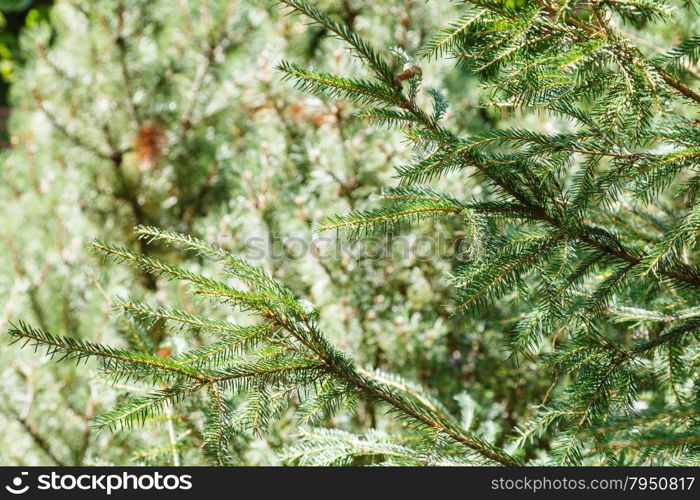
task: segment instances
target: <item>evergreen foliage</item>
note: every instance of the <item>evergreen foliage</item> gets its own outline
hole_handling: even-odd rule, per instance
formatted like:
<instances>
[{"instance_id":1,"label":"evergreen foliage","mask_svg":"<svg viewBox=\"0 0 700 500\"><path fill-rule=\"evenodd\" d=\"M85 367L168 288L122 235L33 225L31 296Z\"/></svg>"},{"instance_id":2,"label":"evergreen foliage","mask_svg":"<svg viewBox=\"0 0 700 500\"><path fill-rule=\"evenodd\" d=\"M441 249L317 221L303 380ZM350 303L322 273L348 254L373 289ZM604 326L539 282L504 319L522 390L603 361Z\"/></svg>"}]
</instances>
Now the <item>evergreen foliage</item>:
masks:
<instances>
[{"instance_id":1,"label":"evergreen foliage","mask_svg":"<svg viewBox=\"0 0 700 500\"><path fill-rule=\"evenodd\" d=\"M152 385L152 392L123 401L96 421L99 428L120 429L173 414L171 409L188 405L204 412L201 434L207 459L220 465L236 463L237 438L245 429L261 433L294 406L303 429L282 455L289 464L545 464L583 465L698 464L698 353L700 271L697 267L698 206L696 200L700 134L697 122L697 36L658 51L639 45L627 29L674 22L695 5L685 1L627 1L581 2L477 0L464 2L464 14L412 55L402 48L379 52L354 30L301 0L281 0L288 10L305 16L342 41L363 64L368 74L345 76L282 62L278 69L303 91L351 101L367 108L358 114L371 124L401 129L415 156L396 170L399 186L383 189L384 205L325 218L318 229L339 231L350 238L394 232L427 218L444 223L469 244L465 260L456 264L448 283L453 291L454 320L464 328L481 321L502 325L502 341L509 344L506 362L531 363L531 377L547 378L549 389L505 425L511 436L492 439L468 417L478 402L464 397L460 419L440 399L438 392L373 368L365 368L323 333L319 309L267 272L197 238L147 226L135 229L141 241L176 245L217 263L224 278L218 279L131 249L97 241L92 247L114 261L126 263L153 276L184 282L196 297L249 313L257 322L246 325L124 298L116 307L135 324L136 339L128 350L61 336L17 321L9 333L16 341L46 347L49 354L71 359L98 358L105 376L114 382ZM552 117L558 128L545 132L526 126L497 126L469 134L451 122L446 92L423 85L437 59L452 58L461 71L481 79L483 106L521 117ZM323 427L333 415L359 409L361 400L385 409L407 427L397 436L373 429L360 433ZM193 331L198 340L208 331L216 337L182 353L157 352L138 332L166 329ZM443 188L450 177L460 177L453 192ZM475 178L482 189L470 192L460 184L472 186Z\"/></svg>"},{"instance_id":2,"label":"evergreen foliage","mask_svg":"<svg viewBox=\"0 0 700 500\"><path fill-rule=\"evenodd\" d=\"M406 113L407 138L417 144L414 162L398 169L398 178L413 190L454 171L477 176L491 188L484 198L467 204L440 192L409 191L385 208L357 212L327 221L323 229L350 228L354 234L428 214L469 215L464 222L486 221L469 229L483 243L481 256L454 271L457 310L479 315L494 302L514 294L532 309L513 327L512 355L540 356L544 367L558 378L550 398L532 422L521 425L521 445L549 429L554 437L548 456L558 464L579 464L595 456L608 463L641 463L650 457L663 461L694 461L697 455L694 434L698 406L695 365L697 354L697 322L678 312L692 306L700 288L700 275L693 261L697 234L694 172L698 159L697 127L694 118L700 99L683 64L693 64L698 41L693 36L657 57L648 57L625 36L622 26L661 20L670 22L677 10L693 7L659 2L560 3L541 1L514 3L495 1L469 2L464 16L439 34L420 53L424 59L452 56L458 64L482 76L486 105L565 117L567 130L547 134L520 128L495 129L464 137L442 125L437 116L445 104L432 105L439 112L432 116L417 102L417 83L403 88L399 78L388 81L379 63L367 58L376 80L372 100L387 109L385 121L391 122L396 112ZM308 91L331 92L346 80L282 65L281 69ZM327 18L299 1L282 2L327 26ZM358 52L373 53L339 29L337 34ZM646 409L635 407L642 390L655 392ZM690 404L688 419L666 419L667 415L687 409ZM621 314L643 304L647 313ZM408 80L420 80L422 71L415 71ZM639 419L649 419L650 426L638 427ZM669 311L674 320L658 320Z\"/></svg>"},{"instance_id":3,"label":"evergreen foliage","mask_svg":"<svg viewBox=\"0 0 700 500\"><path fill-rule=\"evenodd\" d=\"M355 405L359 395L385 404L395 413L437 446L443 434L453 442L464 446L463 450L452 450L456 458L464 460L473 453L487 462L515 465L517 460L460 426L439 403L403 380L359 368L350 358L330 344L318 327L318 312L309 302L296 299L289 289L262 271L221 250L210 250L205 242L181 234L161 231L150 227L137 227L138 237L182 246L187 250L220 259L225 275L240 280L246 288L234 288L228 284L123 248L96 242L92 246L111 259L128 263L156 275L188 282L194 295L253 312L264 321L258 326L248 327L213 321L183 312L158 309L125 299L117 305L125 312L135 312L146 325L165 320L179 328L217 332L222 339L179 355L165 357L137 350L125 350L51 334L21 323L11 327L10 334L16 341L47 349L47 354L65 359L98 358L106 375L116 382L138 382L164 385L164 389L126 401L97 420L98 428L123 428L151 419L168 405L206 388L208 393L206 425L203 432L205 449L216 465L232 465L226 447L227 435L239 424L263 431L269 420L285 408L296 394L301 398L300 419L312 423L324 415ZM222 393L231 391L249 391L251 399L233 413ZM303 461L312 450L295 451Z\"/></svg>"},{"instance_id":4,"label":"evergreen foliage","mask_svg":"<svg viewBox=\"0 0 700 500\"><path fill-rule=\"evenodd\" d=\"M300 98L273 68L282 50L295 60L312 61L333 57L338 70L355 69L354 57L339 53L314 25L291 25L275 5L240 3L227 27L247 26L246 40L209 68L200 97L202 106L223 105L215 121L195 122L192 135L216 133L211 140L188 150L188 157L204 164L223 151L220 173L226 180L215 192L208 210L184 224L170 205L177 196L164 197L161 188L179 159L169 146L163 148L153 169L141 169L136 151L126 153L123 165L130 175L139 171L144 181L135 191L153 220L186 231L191 223L195 234L238 255L248 255L283 279L287 285L319 306L324 333L362 364L393 371L438 388L454 412L453 396L463 392L462 379L478 360L465 357L474 338L456 336L460 320L445 312L446 290L438 281L449 264L440 257L379 260L367 256L362 242L336 252L326 237L312 242L314 251L302 257L279 258L296 253L299 239L312 240L313 219L361 205L388 180L393 159L403 154L382 130L369 130L353 116L356 108L311 97ZM108 292L116 297L128 295L161 309L195 312L182 286L135 271L102 261L87 250L85 240L95 236L133 250L140 248L176 264L181 253L140 243L132 237L133 213L121 197L110 163L96 162L92 153L78 148L50 123L34 99L30 87L45 78L52 107L82 117L86 108L100 120L114 109L100 105L109 89L109 101L126 102L129 94L121 83L119 60L105 50L97 60L84 47L84 33L89 30L91 43L112 48L109 30L100 29L101 16L113 14L120 4L63 0L51 11L50 24L27 29L22 40L29 61L13 88L12 149L2 156L2 232L0 284L0 328L4 331L8 321L18 317L52 334L156 353L181 352L201 345L203 338L180 335L157 322L144 328L135 311L113 317ZM0 348L0 425L9 432L0 438L0 462L20 464L202 464L201 412L195 400L164 409L164 414L127 433L95 432L90 423L128 394L147 390L128 383L114 383L83 365L55 364L28 351ZM425 4L353 2L352 6L327 2L322 6L349 24L372 25L374 34L409 48L419 44L432 18ZM162 33L179 32L184 25L204 34L216 26L232 0L196 4L184 11L185 3L138 1L129 4L130 11L145 10L127 20L162 23ZM238 463L256 464L280 463L279 446L291 440L296 427L289 407L263 434L236 429L230 452ZM137 37L130 30L128 65L135 71L134 86L142 89L140 62L167 61L173 44L160 44L152 29ZM393 433L391 419L363 400L354 416L328 417L321 425L338 425L354 431L376 426ZM485 365L471 386L508 387L505 398L522 407L517 390L525 385L521 371L503 372L507 383L489 376L498 366L487 362L490 351L477 359ZM175 61L185 91L205 58L207 44L187 38L188 49ZM183 107L191 93L172 94L166 85L140 96L141 107L158 115L162 102ZM79 81L56 78L54 66L80 69L79 73L94 81L113 75L110 85L86 87ZM247 321L239 313L202 304L197 314L219 321ZM167 145L179 129L177 113L167 113L161 122ZM116 135L130 140L128 109L115 105L128 119L113 122ZM71 129L88 137L94 132L89 119L70 121ZM188 269L204 272L211 268L210 259L196 257L186 263ZM444 357L464 356L466 362L443 364ZM176 200L181 209L190 211L191 200ZM167 66L159 66L165 79L172 74ZM226 36L239 37L234 28Z\"/></svg>"},{"instance_id":5,"label":"evergreen foliage","mask_svg":"<svg viewBox=\"0 0 700 500\"><path fill-rule=\"evenodd\" d=\"M238 116L221 113L222 102L208 96L224 98L230 85L228 67L239 57L237 37L251 29L247 14L224 16L224 2L207 12L170 2L102 2L60 1L43 16L34 15L20 38L25 65L17 69L16 82L12 85L11 149L2 155L2 300L3 304L2 329L16 313L46 330L72 337L96 339L113 329L136 331L130 320L111 322L104 291L128 282L131 289L158 288L147 276L116 273L87 258L83 241L95 234L111 235L113 242L131 238L131 227L139 221L190 229L229 198L230 169L217 168L230 160L230 149L223 145ZM64 368L36 375L38 367L3 349L3 383L0 425L31 439L32 451L24 451L26 440L0 442L2 460L36 461L49 459L49 463L71 464L91 460L95 443L90 438L89 423L102 402L113 397L90 385L91 373ZM163 340L156 329L150 333L156 346ZM60 419L39 418L40 412L64 416ZM182 37L182 26L190 30L190 37Z\"/></svg>"}]
</instances>

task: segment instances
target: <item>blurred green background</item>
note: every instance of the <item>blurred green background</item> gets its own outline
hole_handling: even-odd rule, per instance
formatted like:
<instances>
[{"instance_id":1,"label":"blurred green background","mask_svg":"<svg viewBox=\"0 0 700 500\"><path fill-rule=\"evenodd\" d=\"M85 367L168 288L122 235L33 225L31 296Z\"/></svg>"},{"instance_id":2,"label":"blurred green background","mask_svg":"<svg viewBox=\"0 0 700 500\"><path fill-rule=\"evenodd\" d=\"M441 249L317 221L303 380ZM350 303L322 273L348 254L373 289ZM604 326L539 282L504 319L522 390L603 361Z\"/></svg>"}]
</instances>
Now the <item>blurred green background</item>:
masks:
<instances>
[{"instance_id":1,"label":"blurred green background","mask_svg":"<svg viewBox=\"0 0 700 500\"><path fill-rule=\"evenodd\" d=\"M451 295L445 281L455 262L453 240L447 238L443 253L416 255L381 238L376 244L389 250L386 258L377 258L357 247L350 255L331 255L335 234L314 243L316 221L326 216L373 206L379 187L396 184L392 171L411 155L398 132L373 127L355 117L357 110L345 103L312 97L293 88L275 68L282 58L360 79L367 74L357 60L323 29L283 13L275 2L219 0L58 0L54 3L0 0L0 166L0 333L18 318L56 334L126 346L134 323L113 313L111 299L126 295L188 311L205 306L190 303L181 286L102 261L87 250L86 243L95 237L151 253L131 235L134 224L147 224L191 233L242 256L250 256L320 308L322 328L336 345L367 366L388 370L426 384L473 431L499 447L516 424L532 416L549 387L531 359L507 358L508 331L523 312L514 307L494 307L476 319L451 313ZM131 432L93 434L89 423L118 399L145 388L108 385L96 375L92 365L58 364L0 341L0 465L147 464L201 464L198 408L184 405L168 418ZM378 48L397 47L414 54L435 31L455 18L455 6L448 1L398 0L319 0L316 6L365 35ZM446 119L452 129L467 133L512 124L548 132L559 125L544 116L509 114L479 107L478 81L448 60L423 66L425 86L446 89L452 107ZM280 452L299 430L290 409L264 434L240 433L235 452L241 464L279 464ZM365 404L356 415L345 414L328 420L324 425L358 432L374 427L391 434L399 424ZM460 236L447 222L416 226L401 236L409 251L424 237ZM164 355L180 352L197 340L181 335L165 335L156 324L147 332ZM480 193L475 180L442 179L440 188L457 193ZM176 252L158 256L206 272L213 263L197 258L184 263ZM213 318L247 320L244 314L213 306L207 313ZM168 425L176 433L175 446L167 438ZM403 63L392 59L398 74Z\"/></svg>"},{"instance_id":2,"label":"blurred green background","mask_svg":"<svg viewBox=\"0 0 700 500\"><path fill-rule=\"evenodd\" d=\"M49 0L0 0L0 147L5 148L9 146L9 137L6 124L9 113L9 86L17 75L17 66L23 64L19 44L20 35L23 28L31 26L46 19L53 1Z\"/></svg>"}]
</instances>

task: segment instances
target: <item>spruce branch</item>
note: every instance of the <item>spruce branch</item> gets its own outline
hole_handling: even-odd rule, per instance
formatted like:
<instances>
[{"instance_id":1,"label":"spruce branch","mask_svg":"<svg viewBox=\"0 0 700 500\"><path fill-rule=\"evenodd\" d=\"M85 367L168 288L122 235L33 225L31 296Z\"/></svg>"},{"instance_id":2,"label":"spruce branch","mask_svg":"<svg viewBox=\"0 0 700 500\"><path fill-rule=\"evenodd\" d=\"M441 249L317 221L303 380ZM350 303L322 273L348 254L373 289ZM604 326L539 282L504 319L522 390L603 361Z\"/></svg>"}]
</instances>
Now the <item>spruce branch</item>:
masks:
<instances>
[{"instance_id":1,"label":"spruce branch","mask_svg":"<svg viewBox=\"0 0 700 500\"><path fill-rule=\"evenodd\" d=\"M692 306L700 288L700 273L693 264L698 231L696 216L698 125L677 111L687 98L699 103L697 92L682 80L677 63L698 59L692 37L659 59L648 59L612 21L611 13L631 22L669 20L673 10L657 2L605 2L580 11L544 0L512 6L498 2L473 0L455 24L440 33L421 51L426 60L448 54L482 79L490 105L573 120L575 131L546 134L526 129L500 128L463 137L438 123L444 111L430 115L419 103L420 83L414 82L400 102L363 112L372 121L403 129L416 154L411 163L397 169L401 187L384 191L392 205L374 210L362 210L324 220L320 229L349 228L351 237L374 231L388 232L399 222L441 210L446 216L477 215L491 224L486 231L470 231L487 244L484 254L457 271L451 283L457 288L458 306L478 312L493 300L536 308L519 316L512 342L513 353L534 352L550 334L553 353L543 356L548 367L575 377L566 390L557 391L557 399L525 433L554 435L550 457L559 463L580 464L588 454L607 449L599 436L593 444L579 430L595 428L605 416L629 414L635 402L642 363L661 358L677 402L679 382L689 380L679 356L685 346L695 351L697 328ZM483 199L464 204L424 185L451 172L472 173L489 188ZM685 217L659 201L678 176L693 176L686 186L669 195L685 196ZM634 319L649 340L635 342L609 324ZM622 310L618 301L625 298L658 304L664 312ZM446 110L444 99L429 92L435 99L434 109ZM680 442L668 434L671 449ZM679 298L665 303L666 292Z\"/></svg>"},{"instance_id":2,"label":"spruce branch","mask_svg":"<svg viewBox=\"0 0 700 500\"><path fill-rule=\"evenodd\" d=\"M367 62L382 83L400 93L402 88L395 78L391 69L372 47L355 33L349 29L344 25L333 20L308 3L297 0L280 0L281 3L289 7L294 11L298 12L312 19L317 23L327 29L354 49L354 53Z\"/></svg>"},{"instance_id":3,"label":"spruce branch","mask_svg":"<svg viewBox=\"0 0 700 500\"><path fill-rule=\"evenodd\" d=\"M226 322L210 320L179 311L149 306L124 299L118 302L119 307L146 321L160 320L220 332L221 340L181 354L163 358L151 354L124 350L68 338L60 338L21 324L10 332L16 340L43 346L52 354L61 353L66 357L81 359L95 356L103 361L105 373L114 380L123 378L170 383L166 389L128 401L100 419L99 427L116 428L144 421L203 388L208 388L212 407L208 411L205 446L208 454L221 463L226 461L224 426L233 419L227 417L221 390L250 391L258 401L251 409L258 408L261 414L244 420L259 428L272 412L267 403L257 399L271 387L286 387L307 392L313 387L325 387L304 405L305 418L312 421L319 412L330 412L344 406L358 394L389 405L397 415L429 429L440 430L446 437L488 460L505 465L517 465L518 460L461 427L438 402L423 394L421 389L394 377L359 369L353 360L330 344L318 327L315 310L300 301L286 288L275 295L280 283L219 249L215 251L226 265L231 264L249 281L260 288L261 294L242 292L214 280L119 247L97 243L93 246L111 257L143 268L152 273L190 282L195 285L195 293L232 300L236 304L254 309L266 322L256 327L242 327ZM183 243L186 247L209 252L201 243L188 237L151 228L138 228L139 232L151 239ZM271 338L277 330L285 331L286 337Z\"/></svg>"},{"instance_id":4,"label":"spruce branch","mask_svg":"<svg viewBox=\"0 0 700 500\"><path fill-rule=\"evenodd\" d=\"M48 356L53 357L60 355L59 360L72 360L80 361L89 358L98 358L104 362L106 368L124 366L128 367L133 366L142 368L145 373L153 373L162 372L166 374L173 374L200 382L204 382L207 378L195 370L167 359L145 353L125 350L68 337L59 337L32 327L20 321L17 325L12 325L8 333L13 338L13 342L21 342L25 345L45 348Z\"/></svg>"}]
</instances>

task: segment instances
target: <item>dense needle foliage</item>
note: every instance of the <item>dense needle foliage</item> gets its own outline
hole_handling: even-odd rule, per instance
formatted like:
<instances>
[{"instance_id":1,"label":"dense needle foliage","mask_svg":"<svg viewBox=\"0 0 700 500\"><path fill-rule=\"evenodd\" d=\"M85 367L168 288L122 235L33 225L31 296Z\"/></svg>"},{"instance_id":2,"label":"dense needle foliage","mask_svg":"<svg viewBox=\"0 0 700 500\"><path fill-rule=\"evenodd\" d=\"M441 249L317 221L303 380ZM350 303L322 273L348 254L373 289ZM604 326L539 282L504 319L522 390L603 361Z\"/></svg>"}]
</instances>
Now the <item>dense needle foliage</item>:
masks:
<instances>
[{"instance_id":1,"label":"dense needle foliage","mask_svg":"<svg viewBox=\"0 0 700 500\"><path fill-rule=\"evenodd\" d=\"M367 127L398 127L414 153L409 162L396 168L398 182L383 188L381 206L351 206L353 211L327 216L316 227L348 240L396 232L428 219L437 227L448 229L466 251L455 260L449 279L453 313L450 320L459 333L483 321L500 329L499 362L526 367L528 380L545 381L536 401L493 419L509 417L495 444L470 416L470 405L463 405L458 419L450 402L440 401L439 388L412 383L364 358L365 367L323 333L321 311L268 272L198 238L143 225L135 230L141 241L177 246L216 263L223 277L217 279L108 242L93 243L99 253L155 276L188 283L190 292L204 301L247 311L256 322L236 323L123 297L116 306L139 326L128 350L54 334L18 321L9 332L16 341L46 347L51 354L70 359L99 358L105 375L115 383L149 383L154 391L123 401L96 419L96 427L116 430L171 414L174 407L203 412L201 432L205 455L216 465L236 463L237 438L249 429L262 433L294 407L303 430L281 452L287 464L610 464L698 464L699 421L698 352L700 272L696 265L700 205L696 202L700 132L697 119L700 40L696 35L671 42L660 48L628 30L687 22L692 31L696 4L686 1L466 1L461 16L413 53L401 47L378 51L356 30L302 1L282 0L283 8L308 18L341 41L364 65L357 74L338 74L289 61L279 63L281 73L303 91L357 104ZM423 83L441 59L451 59L464 74L481 80L480 107L517 117L472 132L449 116L450 96ZM390 417L406 424L399 433L370 429L362 433L331 428L332 416L360 410L361 403L387 411ZM144 332L156 327L195 332L197 345L178 354L163 353ZM549 119L550 131L531 127L532 119Z\"/></svg>"}]
</instances>

